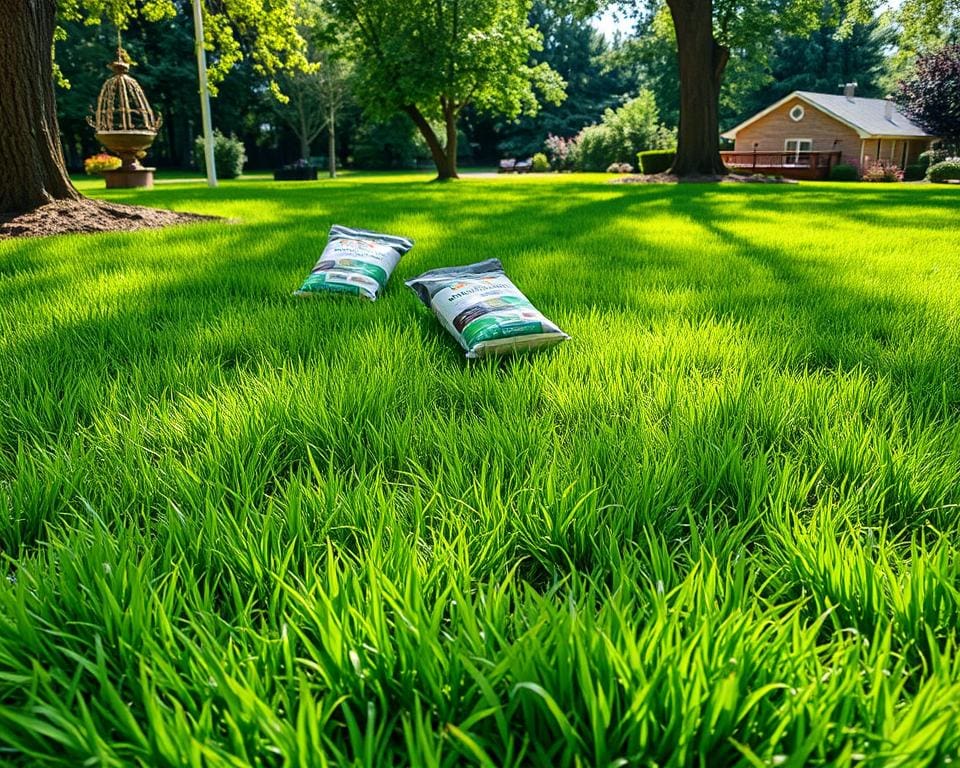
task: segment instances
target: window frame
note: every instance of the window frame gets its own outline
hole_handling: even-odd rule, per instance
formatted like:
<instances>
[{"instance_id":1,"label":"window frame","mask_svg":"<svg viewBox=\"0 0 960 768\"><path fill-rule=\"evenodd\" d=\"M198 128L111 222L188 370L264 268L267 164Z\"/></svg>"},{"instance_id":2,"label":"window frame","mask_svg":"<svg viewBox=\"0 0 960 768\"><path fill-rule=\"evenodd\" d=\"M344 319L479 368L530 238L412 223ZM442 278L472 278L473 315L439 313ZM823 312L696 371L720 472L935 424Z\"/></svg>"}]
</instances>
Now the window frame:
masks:
<instances>
[{"instance_id":1,"label":"window frame","mask_svg":"<svg viewBox=\"0 0 960 768\"><path fill-rule=\"evenodd\" d=\"M813 152L813 140L810 138L786 138L784 141L784 153L793 153L793 163L783 163L787 167L796 167L800 166L800 154L804 152ZM795 143L795 147L791 148L788 144Z\"/></svg>"}]
</instances>

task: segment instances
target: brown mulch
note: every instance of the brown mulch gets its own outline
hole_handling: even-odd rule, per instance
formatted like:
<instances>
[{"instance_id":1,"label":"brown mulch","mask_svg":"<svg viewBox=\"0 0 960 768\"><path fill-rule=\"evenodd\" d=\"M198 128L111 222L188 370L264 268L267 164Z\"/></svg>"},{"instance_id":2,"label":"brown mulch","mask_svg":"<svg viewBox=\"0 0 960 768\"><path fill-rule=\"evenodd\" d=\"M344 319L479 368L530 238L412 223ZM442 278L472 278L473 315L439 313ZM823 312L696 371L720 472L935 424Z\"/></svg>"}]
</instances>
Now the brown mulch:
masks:
<instances>
[{"instance_id":1,"label":"brown mulch","mask_svg":"<svg viewBox=\"0 0 960 768\"><path fill-rule=\"evenodd\" d=\"M795 184L797 180L759 174L746 175L738 174L691 176L682 178L667 173L634 175L613 179L611 183L638 184L652 183L657 184L680 183L751 183L774 184Z\"/></svg>"},{"instance_id":2,"label":"brown mulch","mask_svg":"<svg viewBox=\"0 0 960 768\"><path fill-rule=\"evenodd\" d=\"M84 199L77 201L56 201L22 214L0 214L0 240L18 237L35 237L68 234L130 231L206 221L216 221L217 217Z\"/></svg>"}]
</instances>

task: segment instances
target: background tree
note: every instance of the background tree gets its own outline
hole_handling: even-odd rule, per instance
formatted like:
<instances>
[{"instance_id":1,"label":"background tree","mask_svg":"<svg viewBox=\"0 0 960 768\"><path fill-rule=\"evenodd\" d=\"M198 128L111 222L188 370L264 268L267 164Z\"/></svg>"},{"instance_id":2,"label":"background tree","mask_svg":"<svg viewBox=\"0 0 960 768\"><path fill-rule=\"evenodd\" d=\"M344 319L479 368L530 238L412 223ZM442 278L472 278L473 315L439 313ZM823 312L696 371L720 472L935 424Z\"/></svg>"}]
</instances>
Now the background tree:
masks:
<instances>
[{"instance_id":1,"label":"background tree","mask_svg":"<svg viewBox=\"0 0 960 768\"><path fill-rule=\"evenodd\" d=\"M299 140L300 158L306 161L310 159L312 142L326 129L328 139L328 164L330 178L336 177L336 124L338 115L349 96L349 65L326 51L311 56L315 67L309 71L287 73L281 76L278 81L285 100L274 100L274 110L279 117L285 121Z\"/></svg>"},{"instance_id":2,"label":"background tree","mask_svg":"<svg viewBox=\"0 0 960 768\"><path fill-rule=\"evenodd\" d=\"M951 150L960 151L960 44L946 46L935 52L918 57L911 75L899 84L896 97L906 114L932 135L940 137Z\"/></svg>"},{"instance_id":3,"label":"background tree","mask_svg":"<svg viewBox=\"0 0 960 768\"><path fill-rule=\"evenodd\" d=\"M607 65L606 59L611 47L589 20L582 17L574 4L555 0L535 0L529 15L529 24L538 29L543 37L543 49L531 55L533 63L544 63L559 74L566 83L566 97L562 104L545 103L535 115L523 115L516 120L498 120L495 125L501 152L511 156L526 157L543 150L544 140L548 134L567 137L576 135L583 127L597 121L605 109L618 106L635 92L635 85L624 76L621 68Z\"/></svg>"},{"instance_id":4,"label":"background tree","mask_svg":"<svg viewBox=\"0 0 960 768\"><path fill-rule=\"evenodd\" d=\"M357 94L370 115L386 118L399 111L410 117L429 147L440 180L457 177L458 120L467 106L512 117L538 111L538 95L558 103L563 97L563 81L547 64L530 64L530 52L541 49L541 34L527 23L528 0L486 0L477 3L466 0L331 0L329 9L334 21L344 26L349 36L357 73ZM435 121L444 126L442 139L430 122Z\"/></svg>"},{"instance_id":5,"label":"background tree","mask_svg":"<svg viewBox=\"0 0 960 768\"><path fill-rule=\"evenodd\" d=\"M828 3L823 6L819 27L806 35L791 35L778 31L772 39L769 60L769 73L764 83L739 99L731 98L729 116L731 124L736 124L795 90L836 93L840 83L857 82L857 95L877 99L886 95L884 80L888 52L895 43L895 34L888 18L878 15L862 24L858 20L841 30L841 20L848 17L853 0L842 0L838 4Z\"/></svg>"},{"instance_id":6,"label":"background tree","mask_svg":"<svg viewBox=\"0 0 960 768\"><path fill-rule=\"evenodd\" d=\"M132 19L141 18L151 21L174 16L181 8L175 0L44 0L20 1L5 4L4 24L0 24L0 212L21 212L55 200L78 200L82 198L69 180L60 143L54 87L53 45L59 22L78 21L93 24L108 20L114 28L125 28ZM206 45L218 53L211 63L210 76L213 89L245 57L252 59L256 70L264 74L305 66L304 41L296 31L298 19L289 0L217 0L215 12L205 11Z\"/></svg>"}]
</instances>

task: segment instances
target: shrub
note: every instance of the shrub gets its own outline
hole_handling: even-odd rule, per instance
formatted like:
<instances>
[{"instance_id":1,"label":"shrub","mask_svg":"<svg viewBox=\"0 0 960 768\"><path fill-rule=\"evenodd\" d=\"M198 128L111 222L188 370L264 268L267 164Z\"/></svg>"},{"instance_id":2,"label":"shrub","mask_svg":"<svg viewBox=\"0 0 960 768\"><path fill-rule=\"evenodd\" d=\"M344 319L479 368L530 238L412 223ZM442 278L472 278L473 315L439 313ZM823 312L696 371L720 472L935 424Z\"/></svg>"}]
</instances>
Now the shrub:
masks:
<instances>
[{"instance_id":1,"label":"shrub","mask_svg":"<svg viewBox=\"0 0 960 768\"><path fill-rule=\"evenodd\" d=\"M854 165L841 163L834 166L830 169L829 179L833 181L856 181L860 178L858 170Z\"/></svg>"},{"instance_id":2,"label":"shrub","mask_svg":"<svg viewBox=\"0 0 960 768\"><path fill-rule=\"evenodd\" d=\"M918 157L918 161L925 169L932 165L945 161L947 159L949 152L945 149L931 149L921 153Z\"/></svg>"},{"instance_id":3,"label":"shrub","mask_svg":"<svg viewBox=\"0 0 960 768\"><path fill-rule=\"evenodd\" d=\"M542 173L550 170L550 164L547 157L544 153L536 153L532 159L532 171Z\"/></svg>"},{"instance_id":4,"label":"shrub","mask_svg":"<svg viewBox=\"0 0 960 768\"><path fill-rule=\"evenodd\" d=\"M640 170L645 174L652 174L663 173L669 170L675 158L675 149L659 149L639 152L637 157Z\"/></svg>"},{"instance_id":5,"label":"shrub","mask_svg":"<svg viewBox=\"0 0 960 768\"><path fill-rule=\"evenodd\" d=\"M234 135L227 137L218 130L215 130L213 139L214 149L214 160L218 177L226 179L231 179L239 177L247 160L243 143ZM200 136L196 139L194 151L196 163L200 169L205 169L204 138Z\"/></svg>"},{"instance_id":6,"label":"shrub","mask_svg":"<svg viewBox=\"0 0 960 768\"><path fill-rule=\"evenodd\" d=\"M553 169L558 171L573 170L576 162L579 141L579 137L565 138L549 134L545 142L545 147Z\"/></svg>"},{"instance_id":7,"label":"shrub","mask_svg":"<svg viewBox=\"0 0 960 768\"><path fill-rule=\"evenodd\" d=\"M960 158L949 158L941 162L932 165L928 168L926 178L932 182L960 181Z\"/></svg>"},{"instance_id":8,"label":"shrub","mask_svg":"<svg viewBox=\"0 0 960 768\"><path fill-rule=\"evenodd\" d=\"M910 164L905 167L903 174L903 181L916 181L921 180L924 178L926 170L926 166L922 164Z\"/></svg>"},{"instance_id":9,"label":"shrub","mask_svg":"<svg viewBox=\"0 0 960 768\"><path fill-rule=\"evenodd\" d=\"M653 93L644 89L639 96L627 102L617 110L609 109L605 110L601 123L585 127L577 137L577 151L574 165L577 170L602 171L612 163L627 164L634 162L638 152L644 150L663 149L675 145L675 134L658 122L658 113Z\"/></svg>"},{"instance_id":10,"label":"shrub","mask_svg":"<svg viewBox=\"0 0 960 768\"><path fill-rule=\"evenodd\" d=\"M886 165L875 163L866 168L862 175L862 180L869 182L895 182L901 180L902 174L897 166L892 164Z\"/></svg>"},{"instance_id":11,"label":"shrub","mask_svg":"<svg viewBox=\"0 0 960 768\"><path fill-rule=\"evenodd\" d=\"M100 153L84 159L84 166L85 172L89 175L94 175L109 171L115 170L121 167L122 163L121 159L106 153Z\"/></svg>"},{"instance_id":12,"label":"shrub","mask_svg":"<svg viewBox=\"0 0 960 768\"><path fill-rule=\"evenodd\" d=\"M613 134L605 124L587 126L581 131L577 138L577 150L574 162L575 169L582 171L604 171L610 163L617 160Z\"/></svg>"},{"instance_id":13,"label":"shrub","mask_svg":"<svg viewBox=\"0 0 960 768\"><path fill-rule=\"evenodd\" d=\"M606 109L601 123L609 128L612 153L610 162L633 163L639 152L645 150L665 149L675 145L676 139L672 132L659 123L659 114L654 96L651 91L643 89L637 97L625 103L617 110Z\"/></svg>"}]
</instances>

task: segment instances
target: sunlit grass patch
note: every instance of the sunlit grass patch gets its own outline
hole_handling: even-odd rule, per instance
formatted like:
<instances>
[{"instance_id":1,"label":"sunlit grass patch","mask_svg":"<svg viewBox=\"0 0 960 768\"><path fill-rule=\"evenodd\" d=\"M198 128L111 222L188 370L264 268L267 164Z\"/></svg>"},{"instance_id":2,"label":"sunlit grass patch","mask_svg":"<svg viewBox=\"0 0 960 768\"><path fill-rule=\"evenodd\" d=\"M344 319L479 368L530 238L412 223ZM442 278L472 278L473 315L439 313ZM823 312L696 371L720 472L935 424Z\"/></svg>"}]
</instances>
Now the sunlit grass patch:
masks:
<instances>
[{"instance_id":1,"label":"sunlit grass patch","mask_svg":"<svg viewBox=\"0 0 960 768\"><path fill-rule=\"evenodd\" d=\"M150 193L99 192L106 198L226 216L230 222L137 233L0 243L0 763L15 765L604 765L938 765L960 756L960 657L958 653L960 465L960 194L942 187L803 184L794 186L608 185L603 177L472 179L440 187L421 175L381 174L302 184L241 179L211 192L200 183L160 184ZM425 269L499 257L516 284L573 339L547 355L471 364L401 281ZM316 260L332 222L398 233L416 241L379 300L297 300L290 295Z\"/></svg>"}]
</instances>

